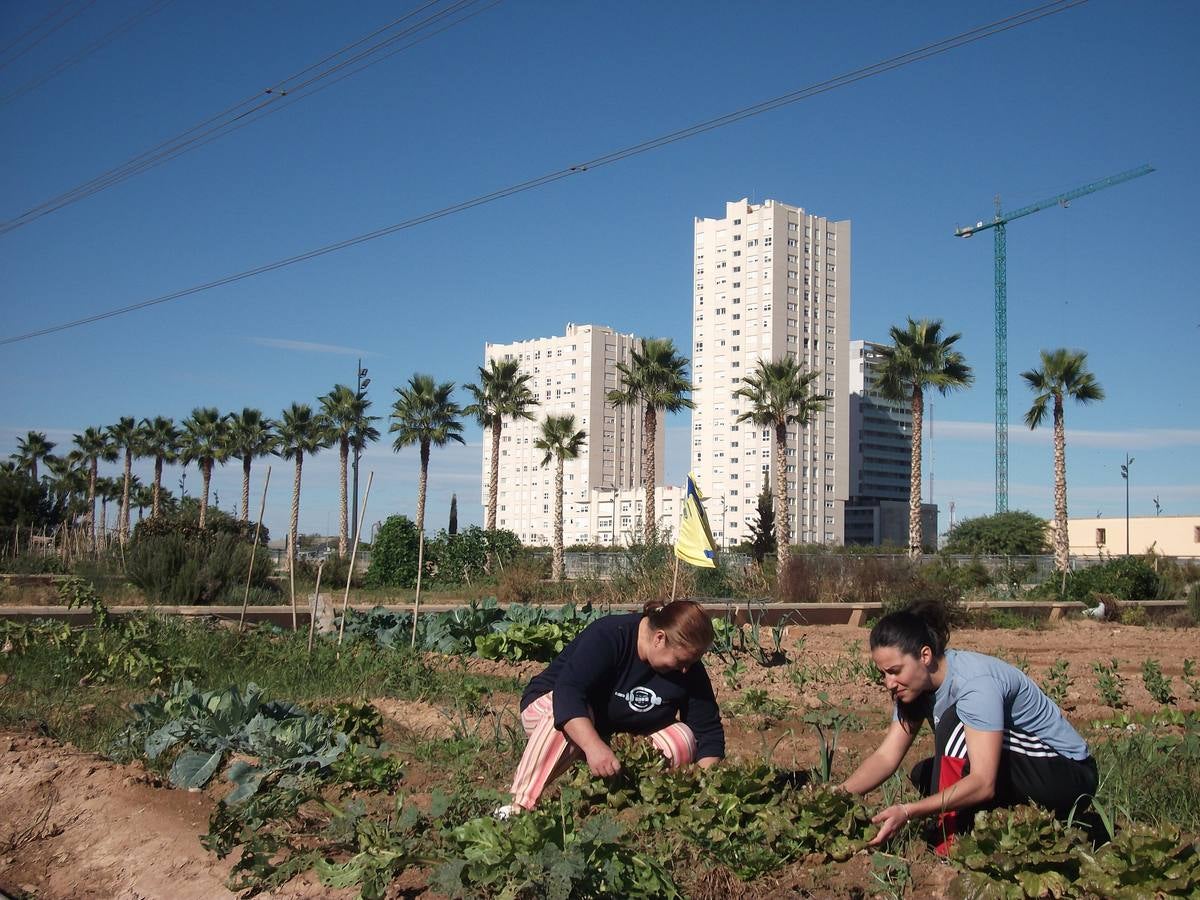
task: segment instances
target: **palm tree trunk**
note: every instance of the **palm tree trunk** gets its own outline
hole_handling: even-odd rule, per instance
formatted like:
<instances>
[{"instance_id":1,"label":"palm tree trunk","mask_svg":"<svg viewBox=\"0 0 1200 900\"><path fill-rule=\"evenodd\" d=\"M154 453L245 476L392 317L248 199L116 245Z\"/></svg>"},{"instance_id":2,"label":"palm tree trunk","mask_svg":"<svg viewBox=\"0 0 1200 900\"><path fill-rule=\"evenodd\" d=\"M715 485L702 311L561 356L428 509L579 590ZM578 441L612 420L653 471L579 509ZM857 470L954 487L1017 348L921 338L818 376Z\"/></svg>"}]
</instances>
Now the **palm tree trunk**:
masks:
<instances>
[{"instance_id":1,"label":"palm tree trunk","mask_svg":"<svg viewBox=\"0 0 1200 900\"><path fill-rule=\"evenodd\" d=\"M151 518L158 518L160 511L161 482L164 458L160 453L155 458L152 507Z\"/></svg>"},{"instance_id":2,"label":"palm tree trunk","mask_svg":"<svg viewBox=\"0 0 1200 900\"><path fill-rule=\"evenodd\" d=\"M923 404L923 392L919 385L913 384L912 389L911 407L912 423L909 516L909 558L920 558L923 549L921 511Z\"/></svg>"},{"instance_id":3,"label":"palm tree trunk","mask_svg":"<svg viewBox=\"0 0 1200 900\"><path fill-rule=\"evenodd\" d=\"M199 517L199 526L202 530L205 527L212 467L212 462L206 459L201 459L199 464L202 476L202 493L200 498Z\"/></svg>"},{"instance_id":4,"label":"palm tree trunk","mask_svg":"<svg viewBox=\"0 0 1200 900\"><path fill-rule=\"evenodd\" d=\"M554 527L552 554L552 581L557 582L562 581L564 566L563 509L563 484L564 460L562 456L558 456L556 465L555 486L555 504Z\"/></svg>"},{"instance_id":5,"label":"palm tree trunk","mask_svg":"<svg viewBox=\"0 0 1200 900\"><path fill-rule=\"evenodd\" d=\"M348 482L349 437L343 436L340 440L340 521L339 546L339 556L345 558L348 552L349 540Z\"/></svg>"},{"instance_id":6,"label":"palm tree trunk","mask_svg":"<svg viewBox=\"0 0 1200 900\"><path fill-rule=\"evenodd\" d=\"M426 498L427 477L430 454L430 443L423 440L420 445L420 465L417 504L416 523L419 533L423 534Z\"/></svg>"},{"instance_id":7,"label":"palm tree trunk","mask_svg":"<svg viewBox=\"0 0 1200 900\"><path fill-rule=\"evenodd\" d=\"M132 458L132 450L127 447L125 455L124 476L123 495L119 523L119 537L122 545L127 544L129 536L130 514L130 494Z\"/></svg>"},{"instance_id":8,"label":"palm tree trunk","mask_svg":"<svg viewBox=\"0 0 1200 900\"><path fill-rule=\"evenodd\" d=\"M491 453L488 498L485 514L485 529L492 530L497 527L498 492L499 463L502 423L498 414L491 425Z\"/></svg>"},{"instance_id":9,"label":"palm tree trunk","mask_svg":"<svg viewBox=\"0 0 1200 900\"><path fill-rule=\"evenodd\" d=\"M1066 573L1069 567L1069 542L1067 510L1064 414L1062 396L1057 394L1054 398L1054 486L1055 530L1054 545L1056 570L1061 573Z\"/></svg>"},{"instance_id":10,"label":"palm tree trunk","mask_svg":"<svg viewBox=\"0 0 1200 900\"><path fill-rule=\"evenodd\" d=\"M106 536L107 528L106 516L108 497L101 495L101 508L99 530L99 535L102 547L104 544L104 540Z\"/></svg>"},{"instance_id":11,"label":"palm tree trunk","mask_svg":"<svg viewBox=\"0 0 1200 900\"><path fill-rule=\"evenodd\" d=\"M775 459L776 475L775 532L777 548L777 571L782 575L790 555L791 532L790 523L790 504L787 483L786 460L786 423L776 423L775 428Z\"/></svg>"},{"instance_id":12,"label":"palm tree trunk","mask_svg":"<svg viewBox=\"0 0 1200 900\"><path fill-rule=\"evenodd\" d=\"M251 476L252 454L247 451L243 457L242 462L243 471L242 494L241 521L245 522L249 522L250 482Z\"/></svg>"},{"instance_id":13,"label":"palm tree trunk","mask_svg":"<svg viewBox=\"0 0 1200 900\"><path fill-rule=\"evenodd\" d=\"M643 477L645 496L643 515L643 540L646 545L653 544L655 537L656 517L655 513L656 493L656 454L655 450L657 426L656 410L647 403L644 412L643 431L642 438L644 442L643 453Z\"/></svg>"},{"instance_id":14,"label":"palm tree trunk","mask_svg":"<svg viewBox=\"0 0 1200 900\"><path fill-rule=\"evenodd\" d=\"M294 565L296 557L296 547L298 536L298 521L300 501L303 455L303 451L297 450L296 455L296 463L294 479L289 536L289 571L294 573Z\"/></svg>"},{"instance_id":15,"label":"palm tree trunk","mask_svg":"<svg viewBox=\"0 0 1200 900\"><path fill-rule=\"evenodd\" d=\"M98 458L92 457L89 473L88 504L88 510L87 529L90 536L92 550L96 551L98 547L96 524L96 485L98 474Z\"/></svg>"}]
</instances>

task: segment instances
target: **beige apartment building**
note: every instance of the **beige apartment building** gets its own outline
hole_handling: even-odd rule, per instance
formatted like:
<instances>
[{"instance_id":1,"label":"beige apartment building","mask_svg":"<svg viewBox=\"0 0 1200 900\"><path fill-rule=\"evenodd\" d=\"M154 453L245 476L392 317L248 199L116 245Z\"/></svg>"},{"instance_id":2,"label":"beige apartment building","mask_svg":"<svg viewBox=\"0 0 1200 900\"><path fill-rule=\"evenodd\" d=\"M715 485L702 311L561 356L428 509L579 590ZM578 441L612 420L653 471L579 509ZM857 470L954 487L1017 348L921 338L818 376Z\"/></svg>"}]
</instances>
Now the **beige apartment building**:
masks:
<instances>
[{"instance_id":1,"label":"beige apartment building","mask_svg":"<svg viewBox=\"0 0 1200 900\"><path fill-rule=\"evenodd\" d=\"M576 427L588 433L585 446L578 459L566 461L564 468L564 539L566 543L599 543L595 535L583 536L583 518L576 506L589 503L593 491L628 491L641 486L641 415L637 410L610 406L605 400L608 391L619 386L618 363L629 363L638 338L604 326L568 323L563 336L530 339L507 344L486 343L484 366L491 360L519 359L521 371L532 376L528 384L539 404L532 420L505 421L501 441L499 472L497 526L514 531L525 544L550 544L553 532L554 502L554 463L541 467L544 454L533 445L540 435L541 421L548 415L575 415ZM485 504L491 457L490 441L484 441L482 469L482 497ZM657 481L662 484L664 433L661 415L656 442L656 457L659 461ZM636 513L641 521L641 500Z\"/></svg>"},{"instance_id":2,"label":"beige apartment building","mask_svg":"<svg viewBox=\"0 0 1200 900\"><path fill-rule=\"evenodd\" d=\"M760 491L775 484L772 430L735 421L746 406L732 395L761 359L775 360L789 355L822 374L818 386L827 398L827 409L804 428L789 428L787 462L793 543L841 544L844 536L844 511L849 492L848 344L851 296L851 223L809 214L804 209L772 200L753 203L745 199L727 203L724 218L695 218L694 234L693 357L694 404L690 461L702 490L725 515L722 529L708 505L711 525L724 533L713 536L726 547L748 538Z\"/></svg>"},{"instance_id":3,"label":"beige apartment building","mask_svg":"<svg viewBox=\"0 0 1200 900\"><path fill-rule=\"evenodd\" d=\"M1126 519L1122 516L1091 518L1069 518L1067 523L1070 554L1080 556L1121 556L1128 552L1134 555L1141 555L1152 549L1155 553L1173 557L1200 558L1200 516L1133 516L1128 521L1128 541L1126 537ZM1053 520L1048 529L1048 543L1053 541Z\"/></svg>"}]
</instances>

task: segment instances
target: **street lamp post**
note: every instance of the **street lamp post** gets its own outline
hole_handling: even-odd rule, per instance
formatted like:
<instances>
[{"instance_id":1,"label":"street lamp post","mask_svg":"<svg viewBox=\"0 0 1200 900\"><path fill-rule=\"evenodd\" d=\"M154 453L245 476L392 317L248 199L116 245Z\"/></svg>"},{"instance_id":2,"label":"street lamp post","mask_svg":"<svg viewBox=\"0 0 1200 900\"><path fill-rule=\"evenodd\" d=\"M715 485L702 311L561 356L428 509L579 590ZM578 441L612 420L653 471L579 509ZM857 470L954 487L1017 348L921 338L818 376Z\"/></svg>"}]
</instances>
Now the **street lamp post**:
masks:
<instances>
[{"instance_id":1,"label":"street lamp post","mask_svg":"<svg viewBox=\"0 0 1200 900\"><path fill-rule=\"evenodd\" d=\"M1126 556L1130 555L1130 514L1129 491L1129 482L1130 468L1135 460L1126 453L1125 463L1121 465L1121 474L1125 484L1125 514L1126 536Z\"/></svg>"},{"instance_id":2,"label":"street lamp post","mask_svg":"<svg viewBox=\"0 0 1200 900\"><path fill-rule=\"evenodd\" d=\"M359 463L362 447L362 436L356 425L356 429L351 438L354 453L352 466L353 474L352 528L354 547L359 542L358 528ZM367 369L361 365L361 358L359 358L356 370L356 399L361 402L370 383Z\"/></svg>"}]
</instances>

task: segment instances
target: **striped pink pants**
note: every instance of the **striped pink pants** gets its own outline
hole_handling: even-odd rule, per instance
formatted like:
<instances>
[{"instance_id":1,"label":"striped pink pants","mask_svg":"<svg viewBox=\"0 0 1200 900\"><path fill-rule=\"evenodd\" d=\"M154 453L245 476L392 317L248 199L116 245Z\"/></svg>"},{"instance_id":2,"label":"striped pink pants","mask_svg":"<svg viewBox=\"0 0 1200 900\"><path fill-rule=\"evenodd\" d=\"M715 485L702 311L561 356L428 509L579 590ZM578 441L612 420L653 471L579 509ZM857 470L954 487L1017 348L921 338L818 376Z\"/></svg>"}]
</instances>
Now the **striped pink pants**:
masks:
<instances>
[{"instance_id":1,"label":"striped pink pants","mask_svg":"<svg viewBox=\"0 0 1200 900\"><path fill-rule=\"evenodd\" d=\"M511 790L514 804L532 810L546 786L569 768L571 764L583 756L582 751L561 731L554 727L552 692L542 695L521 712L521 723L529 738L517 770ZM670 769L694 762L696 755L696 739L690 727L683 722L676 722L648 736L651 741L667 759Z\"/></svg>"}]
</instances>

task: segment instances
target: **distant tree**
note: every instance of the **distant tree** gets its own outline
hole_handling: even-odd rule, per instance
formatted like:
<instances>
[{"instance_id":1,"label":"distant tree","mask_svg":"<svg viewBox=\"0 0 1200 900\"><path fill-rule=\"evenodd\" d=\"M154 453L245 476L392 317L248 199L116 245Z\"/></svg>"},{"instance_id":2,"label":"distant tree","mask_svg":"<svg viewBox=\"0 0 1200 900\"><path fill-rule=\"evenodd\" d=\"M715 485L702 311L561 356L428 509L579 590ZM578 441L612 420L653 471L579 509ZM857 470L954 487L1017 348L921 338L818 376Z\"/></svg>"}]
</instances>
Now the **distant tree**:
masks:
<instances>
[{"instance_id":1,"label":"distant tree","mask_svg":"<svg viewBox=\"0 0 1200 900\"><path fill-rule=\"evenodd\" d=\"M686 375L689 358L679 355L671 338L642 338L639 348L631 351L631 364L617 363L621 387L608 391L607 402L616 406L628 407L642 414L642 476L645 495L643 519L644 543L650 544L655 540L656 514L656 481L657 475L656 442L659 413L693 408L693 403L686 395L692 391L692 385Z\"/></svg>"},{"instance_id":2,"label":"distant tree","mask_svg":"<svg viewBox=\"0 0 1200 900\"><path fill-rule=\"evenodd\" d=\"M372 546L371 558L365 580L368 585L376 587L384 586L411 587L416 583L420 538L415 524L408 516L390 516L377 531Z\"/></svg>"},{"instance_id":3,"label":"distant tree","mask_svg":"<svg viewBox=\"0 0 1200 900\"><path fill-rule=\"evenodd\" d=\"M953 554L986 555L1036 555L1046 551L1047 521L1029 512L1021 511L1006 512L966 519L959 522L948 533L944 551Z\"/></svg>"},{"instance_id":4,"label":"distant tree","mask_svg":"<svg viewBox=\"0 0 1200 900\"><path fill-rule=\"evenodd\" d=\"M533 376L519 372L519 360L490 360L487 368L479 367L479 383L465 386L474 399L464 410L465 415L474 416L481 426L490 431L491 447L487 501L485 509L485 529L490 530L496 527L499 461L502 428L505 417L514 420L521 418L533 420L534 416L530 408L539 404L527 384Z\"/></svg>"},{"instance_id":5,"label":"distant tree","mask_svg":"<svg viewBox=\"0 0 1200 900\"><path fill-rule=\"evenodd\" d=\"M98 476L98 462L102 459L112 462L116 460L117 455L104 430L96 427L87 427L83 433L73 435L73 442L87 465L89 482L88 489L88 509L86 523L94 549L98 542L96 516L96 484Z\"/></svg>"},{"instance_id":6,"label":"distant tree","mask_svg":"<svg viewBox=\"0 0 1200 900\"><path fill-rule=\"evenodd\" d=\"M185 465L194 461L200 469L202 480L199 511L199 527L205 528L212 472L215 464L223 464L229 458L228 431L227 421L215 407L193 409L192 413L183 423L183 433L181 437L179 459Z\"/></svg>"},{"instance_id":7,"label":"distant tree","mask_svg":"<svg viewBox=\"0 0 1200 900\"><path fill-rule=\"evenodd\" d=\"M164 463L174 461L177 457L179 449L180 433L173 420L168 417L156 416L152 419L144 417L140 424L142 450L145 455L154 458L154 477L152 487L151 517L156 517L161 514L162 494L162 475Z\"/></svg>"},{"instance_id":8,"label":"distant tree","mask_svg":"<svg viewBox=\"0 0 1200 900\"><path fill-rule=\"evenodd\" d=\"M11 539L13 531L19 526L24 530L31 529L51 529L58 524L59 516L50 499L49 491L46 485L32 478L26 466L19 464L17 468L0 470L0 525L6 539Z\"/></svg>"},{"instance_id":9,"label":"distant tree","mask_svg":"<svg viewBox=\"0 0 1200 900\"><path fill-rule=\"evenodd\" d=\"M389 432L397 434L392 447L398 452L407 446L418 445L420 460L416 522L418 532L423 533L431 446L443 447L452 441L465 443L459 418L463 411L452 398L455 385L451 382L436 383L433 377L418 373L411 377L406 388L395 388L399 398L394 402Z\"/></svg>"},{"instance_id":10,"label":"distant tree","mask_svg":"<svg viewBox=\"0 0 1200 900\"><path fill-rule=\"evenodd\" d=\"M366 414L372 402L366 398L365 393L357 393L347 385L337 384L334 389L320 399L322 411L328 422L339 449L340 474L339 479L340 494L339 521L339 555L345 557L349 551L350 529L348 506L348 474L350 449L355 448L361 451L367 444L378 440L381 433L370 423L378 421L378 417Z\"/></svg>"},{"instance_id":11,"label":"distant tree","mask_svg":"<svg viewBox=\"0 0 1200 900\"><path fill-rule=\"evenodd\" d=\"M306 404L293 403L290 407L284 410L277 428L278 449L285 459L295 460L295 466L289 535L289 571L294 571L298 528L303 462L306 455L310 457L332 444L334 437L324 416L314 413L311 407Z\"/></svg>"},{"instance_id":12,"label":"distant tree","mask_svg":"<svg viewBox=\"0 0 1200 900\"><path fill-rule=\"evenodd\" d=\"M908 318L906 327L892 326L890 332L893 344L882 349L882 363L874 386L887 398L895 402L909 401L912 418L909 514L909 556L916 558L923 552L923 541L921 512L923 401L925 390L932 387L944 395L951 391L970 386L974 377L962 354L952 347L962 335L954 334L942 337L942 320L915 320Z\"/></svg>"},{"instance_id":13,"label":"distant tree","mask_svg":"<svg viewBox=\"0 0 1200 900\"><path fill-rule=\"evenodd\" d=\"M788 559L791 535L787 467L787 426L797 424L801 432L825 406L825 398L811 387L821 374L816 371L807 371L803 365L789 356L775 361L759 359L755 372L743 378L743 387L733 392L734 398L747 401L750 407L736 418L738 422L748 422L773 431L775 458L775 529L779 571L782 573Z\"/></svg>"},{"instance_id":14,"label":"distant tree","mask_svg":"<svg viewBox=\"0 0 1200 900\"><path fill-rule=\"evenodd\" d=\"M266 417L258 409L246 407L239 413L230 413L226 418L228 433L227 439L229 455L242 461L241 521L249 522L250 486L252 463L254 459L267 456L275 452L277 440L274 421Z\"/></svg>"},{"instance_id":15,"label":"distant tree","mask_svg":"<svg viewBox=\"0 0 1200 900\"><path fill-rule=\"evenodd\" d=\"M555 465L554 518L552 556L552 578L555 582L562 580L564 567L563 524L563 498L564 460L577 458L582 450L586 439L586 431L575 429L575 417L571 415L561 416L549 415L541 424L541 436L534 441L535 448L545 453L540 466L545 467L554 459Z\"/></svg>"},{"instance_id":16,"label":"distant tree","mask_svg":"<svg viewBox=\"0 0 1200 900\"><path fill-rule=\"evenodd\" d=\"M141 436L135 418L128 416L120 418L116 424L109 426L107 431L109 438L118 451L123 451L124 461L124 479L118 523L118 535L120 543L124 545L128 542L130 531L130 492L132 484L132 462L135 455L139 455L141 450Z\"/></svg>"},{"instance_id":17,"label":"distant tree","mask_svg":"<svg viewBox=\"0 0 1200 900\"><path fill-rule=\"evenodd\" d=\"M1080 404L1104 400L1104 391L1095 377L1086 367L1087 353L1060 348L1052 351L1041 351L1042 368L1025 371L1020 375L1035 394L1034 402L1025 416L1025 422L1033 430L1044 421L1048 408L1052 408L1054 477L1055 531L1054 538L1056 569L1064 574L1069 568L1069 547L1067 517L1067 500L1064 411L1064 397L1070 397Z\"/></svg>"},{"instance_id":18,"label":"distant tree","mask_svg":"<svg viewBox=\"0 0 1200 900\"><path fill-rule=\"evenodd\" d=\"M750 524L751 528L751 553L756 562L761 565L767 555L777 552L777 543L775 531L775 516L771 492L769 488L763 490L758 496L756 520Z\"/></svg>"},{"instance_id":19,"label":"distant tree","mask_svg":"<svg viewBox=\"0 0 1200 900\"><path fill-rule=\"evenodd\" d=\"M452 494L449 516L448 529L448 535L455 536L458 532L458 520L457 499L456 494Z\"/></svg>"},{"instance_id":20,"label":"distant tree","mask_svg":"<svg viewBox=\"0 0 1200 900\"><path fill-rule=\"evenodd\" d=\"M35 482L39 480L38 463L50 456L56 444L48 439L44 432L29 431L25 437L17 439L17 452L10 457L19 464L27 469L31 477Z\"/></svg>"}]
</instances>

